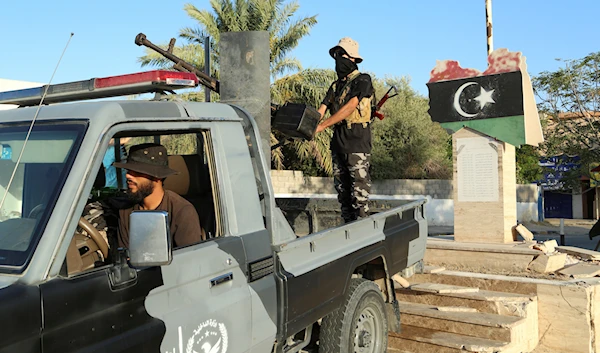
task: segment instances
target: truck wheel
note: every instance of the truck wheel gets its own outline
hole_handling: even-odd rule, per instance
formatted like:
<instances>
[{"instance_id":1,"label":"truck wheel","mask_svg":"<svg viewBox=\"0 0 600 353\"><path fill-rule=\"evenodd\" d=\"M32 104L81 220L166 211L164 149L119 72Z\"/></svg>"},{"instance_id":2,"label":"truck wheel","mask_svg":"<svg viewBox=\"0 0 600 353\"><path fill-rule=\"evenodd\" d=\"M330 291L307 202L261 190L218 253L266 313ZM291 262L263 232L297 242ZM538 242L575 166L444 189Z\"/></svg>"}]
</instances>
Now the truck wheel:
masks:
<instances>
[{"instance_id":1,"label":"truck wheel","mask_svg":"<svg viewBox=\"0 0 600 353\"><path fill-rule=\"evenodd\" d=\"M388 328L387 316L383 298L378 286L372 282L364 279L352 279L342 306L322 319L319 346L319 353L383 353L387 352Z\"/></svg>"}]
</instances>

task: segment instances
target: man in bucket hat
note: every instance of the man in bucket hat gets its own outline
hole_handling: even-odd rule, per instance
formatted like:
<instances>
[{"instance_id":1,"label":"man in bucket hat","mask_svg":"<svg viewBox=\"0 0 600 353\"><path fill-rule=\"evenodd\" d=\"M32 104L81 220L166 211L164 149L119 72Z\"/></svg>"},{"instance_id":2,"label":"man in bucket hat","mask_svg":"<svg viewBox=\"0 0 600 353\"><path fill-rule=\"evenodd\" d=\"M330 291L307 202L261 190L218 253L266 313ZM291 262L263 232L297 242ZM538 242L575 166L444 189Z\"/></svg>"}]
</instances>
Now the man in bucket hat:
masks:
<instances>
[{"instance_id":1,"label":"man in bucket hat","mask_svg":"<svg viewBox=\"0 0 600 353\"><path fill-rule=\"evenodd\" d=\"M320 132L331 126L335 126L331 144L335 188L338 193L338 200L341 205L342 217L346 223L369 215L368 201L371 185L370 173L371 143L371 132L370 127L372 102L374 91L370 75L359 72L357 64L364 60L359 53L359 44L351 38L345 37L340 40L338 44L329 50L330 55L335 59L335 68L338 78L330 87L318 111L323 116L329 108L331 116L320 123L316 132Z\"/></svg>"},{"instance_id":2,"label":"man in bucket hat","mask_svg":"<svg viewBox=\"0 0 600 353\"><path fill-rule=\"evenodd\" d=\"M135 210L160 210L169 212L170 230L174 248L199 243L202 239L202 235L198 215L193 205L182 197L172 191L163 189L163 182L165 178L178 172L168 167L168 158L166 149L162 145L150 143L131 146L126 163L112 163L117 168L127 169L126 178L128 188L127 195L134 203L133 207L119 211L119 224L118 235L120 247L129 247L129 216Z\"/></svg>"}]
</instances>

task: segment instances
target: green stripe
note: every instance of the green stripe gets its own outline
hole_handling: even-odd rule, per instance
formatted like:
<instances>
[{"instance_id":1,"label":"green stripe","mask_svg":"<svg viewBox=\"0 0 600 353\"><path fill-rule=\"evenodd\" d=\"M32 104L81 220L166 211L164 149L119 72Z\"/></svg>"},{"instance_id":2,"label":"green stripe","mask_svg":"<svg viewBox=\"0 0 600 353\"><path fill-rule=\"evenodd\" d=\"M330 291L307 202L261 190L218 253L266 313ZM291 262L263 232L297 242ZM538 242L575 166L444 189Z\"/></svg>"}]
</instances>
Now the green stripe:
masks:
<instances>
[{"instance_id":1,"label":"green stripe","mask_svg":"<svg viewBox=\"0 0 600 353\"><path fill-rule=\"evenodd\" d=\"M474 130L515 146L519 147L525 143L525 131L524 116L520 115L516 116L497 118L483 119L477 120L442 123L440 125L455 132L464 127L468 127Z\"/></svg>"}]
</instances>

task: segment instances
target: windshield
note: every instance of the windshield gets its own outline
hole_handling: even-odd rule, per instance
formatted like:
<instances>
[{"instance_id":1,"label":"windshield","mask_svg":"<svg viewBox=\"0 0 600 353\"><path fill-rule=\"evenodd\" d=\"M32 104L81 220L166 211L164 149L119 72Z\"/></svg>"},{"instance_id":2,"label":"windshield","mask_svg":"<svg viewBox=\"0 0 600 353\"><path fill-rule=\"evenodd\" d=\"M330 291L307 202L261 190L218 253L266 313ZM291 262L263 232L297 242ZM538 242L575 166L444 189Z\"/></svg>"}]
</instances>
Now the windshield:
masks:
<instances>
[{"instance_id":1,"label":"windshield","mask_svg":"<svg viewBox=\"0 0 600 353\"><path fill-rule=\"evenodd\" d=\"M37 244L63 185L82 137L86 125L81 123L35 123L19 164L9 187L9 183L24 144L29 125L10 125L0 124L0 200L4 199L4 203L0 209L0 266L22 267L28 262L34 249Z\"/></svg>"}]
</instances>

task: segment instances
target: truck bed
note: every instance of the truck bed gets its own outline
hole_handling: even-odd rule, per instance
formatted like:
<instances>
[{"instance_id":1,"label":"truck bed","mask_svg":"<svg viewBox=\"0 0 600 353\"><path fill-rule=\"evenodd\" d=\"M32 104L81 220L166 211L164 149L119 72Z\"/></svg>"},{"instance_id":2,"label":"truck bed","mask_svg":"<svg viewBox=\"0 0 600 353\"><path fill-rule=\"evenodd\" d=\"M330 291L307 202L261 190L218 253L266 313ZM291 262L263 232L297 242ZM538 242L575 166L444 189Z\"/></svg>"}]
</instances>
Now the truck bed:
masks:
<instances>
[{"instance_id":1,"label":"truck bed","mask_svg":"<svg viewBox=\"0 0 600 353\"><path fill-rule=\"evenodd\" d=\"M323 195L296 195L276 196L276 201L277 205L282 211L286 219L292 228L296 236L304 236L338 226L343 225L340 206L335 195ZM370 199L369 206L372 214L383 212L399 206L405 206L415 200L386 200Z\"/></svg>"},{"instance_id":2,"label":"truck bed","mask_svg":"<svg viewBox=\"0 0 600 353\"><path fill-rule=\"evenodd\" d=\"M330 261L347 255L368 246L385 240L387 230L396 243L408 242L409 248L417 250L408 254L396 253L391 253L394 263L406 260L406 266L410 266L423 258L424 254L427 234L427 221L422 215L422 211L425 200L416 201L400 201L401 205L385 211L381 211L366 218L347 224L342 224L338 213L333 214L327 207L327 202L318 202L322 207L314 209L310 223L317 222L324 225L332 223L339 219L339 225L314 233L303 236L299 235L297 239L280 246L279 253L282 263L287 263L286 270L292 273L304 273L325 264ZM290 211L283 209L285 214ZM415 214L420 208L420 214ZM389 223L386 229L386 219ZM277 200L281 208L282 203ZM393 227L390 222L394 222Z\"/></svg>"},{"instance_id":3,"label":"truck bed","mask_svg":"<svg viewBox=\"0 0 600 353\"><path fill-rule=\"evenodd\" d=\"M423 259L427 241L427 222L423 215L425 199L406 203L400 206L374 214L367 218L307 235L278 246L277 251L281 282L287 313L285 320L289 324L288 332L295 332L339 306L354 270L359 266L379 258L383 259L384 266L390 276Z\"/></svg>"}]
</instances>

